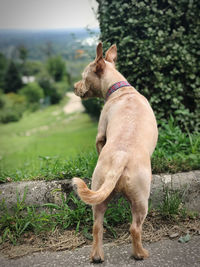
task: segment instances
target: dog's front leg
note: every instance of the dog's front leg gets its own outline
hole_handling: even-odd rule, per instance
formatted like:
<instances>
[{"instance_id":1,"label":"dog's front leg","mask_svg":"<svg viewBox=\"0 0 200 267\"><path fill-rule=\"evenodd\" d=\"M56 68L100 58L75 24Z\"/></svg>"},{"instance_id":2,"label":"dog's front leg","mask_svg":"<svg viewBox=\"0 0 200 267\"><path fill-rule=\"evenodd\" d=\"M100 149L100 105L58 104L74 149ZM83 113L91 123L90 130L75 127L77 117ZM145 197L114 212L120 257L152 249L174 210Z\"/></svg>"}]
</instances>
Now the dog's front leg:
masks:
<instances>
[{"instance_id":1,"label":"dog's front leg","mask_svg":"<svg viewBox=\"0 0 200 267\"><path fill-rule=\"evenodd\" d=\"M96 140L96 148L99 155L100 155L102 149L106 142L106 137L104 135L100 134L98 134Z\"/></svg>"},{"instance_id":2,"label":"dog's front leg","mask_svg":"<svg viewBox=\"0 0 200 267\"><path fill-rule=\"evenodd\" d=\"M101 151L104 146L106 142L106 137L107 121L107 117L105 112L103 111L102 111L99 121L98 129L98 133L96 139L96 147L98 154L99 156L101 152Z\"/></svg>"}]
</instances>

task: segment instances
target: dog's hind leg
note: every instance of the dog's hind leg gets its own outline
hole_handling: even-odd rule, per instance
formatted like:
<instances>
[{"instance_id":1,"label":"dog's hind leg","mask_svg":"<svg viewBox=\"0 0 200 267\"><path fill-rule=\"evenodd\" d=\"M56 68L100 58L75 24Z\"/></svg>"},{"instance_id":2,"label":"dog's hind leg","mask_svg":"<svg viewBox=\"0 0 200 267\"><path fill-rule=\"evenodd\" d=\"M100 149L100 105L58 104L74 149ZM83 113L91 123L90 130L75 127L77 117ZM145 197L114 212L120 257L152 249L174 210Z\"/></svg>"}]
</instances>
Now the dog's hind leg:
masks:
<instances>
[{"instance_id":1,"label":"dog's hind leg","mask_svg":"<svg viewBox=\"0 0 200 267\"><path fill-rule=\"evenodd\" d=\"M148 251L143 248L142 243L141 237L142 231L142 226L147 214L148 210L148 200L150 193L151 171L150 167L148 168L138 164L132 171L133 175L131 178L125 180L125 192L124 192L130 203L132 215L132 223L130 227L130 233L132 238L133 252L133 257L136 259L146 259L149 255Z\"/></svg>"},{"instance_id":2,"label":"dog's hind leg","mask_svg":"<svg viewBox=\"0 0 200 267\"><path fill-rule=\"evenodd\" d=\"M108 201L106 200L100 204L94 205L93 208L93 215L94 219L93 230L93 242L91 256L91 261L95 263L100 263L104 261L103 243L103 222L104 214L107 208Z\"/></svg>"},{"instance_id":3,"label":"dog's hind leg","mask_svg":"<svg viewBox=\"0 0 200 267\"><path fill-rule=\"evenodd\" d=\"M144 200L140 202L131 203L132 219L132 223L130 227L130 233L132 238L133 250L133 256L134 258L139 260L147 258L149 255L148 251L147 250L143 248L141 238L142 229L142 225L144 221L147 214L148 206L148 200L144 201Z\"/></svg>"}]
</instances>

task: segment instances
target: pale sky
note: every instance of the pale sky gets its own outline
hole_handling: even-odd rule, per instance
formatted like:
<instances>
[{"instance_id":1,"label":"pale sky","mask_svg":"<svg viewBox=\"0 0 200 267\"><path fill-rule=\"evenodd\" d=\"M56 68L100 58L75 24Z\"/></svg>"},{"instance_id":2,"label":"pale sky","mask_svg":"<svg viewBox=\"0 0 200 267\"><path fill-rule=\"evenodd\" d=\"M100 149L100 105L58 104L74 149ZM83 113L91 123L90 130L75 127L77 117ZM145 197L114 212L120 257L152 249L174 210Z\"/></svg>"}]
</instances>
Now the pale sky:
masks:
<instances>
[{"instance_id":1,"label":"pale sky","mask_svg":"<svg viewBox=\"0 0 200 267\"><path fill-rule=\"evenodd\" d=\"M78 28L82 28L88 26L91 28L98 27L98 22L92 8L93 7L96 12L98 5L95 0L0 0L0 29L47 29Z\"/></svg>"}]
</instances>

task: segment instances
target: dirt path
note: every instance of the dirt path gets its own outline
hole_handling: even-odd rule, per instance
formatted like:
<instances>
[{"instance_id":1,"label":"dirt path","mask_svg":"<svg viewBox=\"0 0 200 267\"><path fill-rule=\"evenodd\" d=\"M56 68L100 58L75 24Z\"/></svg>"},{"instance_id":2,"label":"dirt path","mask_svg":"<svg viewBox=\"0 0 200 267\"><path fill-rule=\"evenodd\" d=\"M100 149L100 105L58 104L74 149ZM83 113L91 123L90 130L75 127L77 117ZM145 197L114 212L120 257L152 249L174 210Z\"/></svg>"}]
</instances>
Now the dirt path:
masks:
<instances>
[{"instance_id":1,"label":"dirt path","mask_svg":"<svg viewBox=\"0 0 200 267\"><path fill-rule=\"evenodd\" d=\"M63 111L67 114L77 112L83 112L85 110L81 102L81 98L77 96L72 92L68 92L67 95L69 98L69 99L68 103L64 106Z\"/></svg>"}]
</instances>

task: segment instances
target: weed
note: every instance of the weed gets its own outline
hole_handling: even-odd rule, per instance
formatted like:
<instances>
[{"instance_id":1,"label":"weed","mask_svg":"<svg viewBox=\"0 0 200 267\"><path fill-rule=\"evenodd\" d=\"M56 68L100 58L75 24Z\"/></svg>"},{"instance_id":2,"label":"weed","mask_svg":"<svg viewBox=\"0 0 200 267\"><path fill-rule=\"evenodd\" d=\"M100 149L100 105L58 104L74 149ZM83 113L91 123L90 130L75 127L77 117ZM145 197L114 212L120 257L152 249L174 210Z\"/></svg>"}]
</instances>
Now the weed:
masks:
<instances>
[{"instance_id":1,"label":"weed","mask_svg":"<svg viewBox=\"0 0 200 267\"><path fill-rule=\"evenodd\" d=\"M31 231L37 234L44 231L54 231L58 227L62 229L69 229L75 226L77 233L80 229L80 225L84 225L86 224L91 226L92 222L92 215L91 208L86 205L81 201L76 198L72 193L68 195L66 201L62 195L62 201L61 205L50 203L43 205L44 210L38 211L37 207L31 206L25 206L24 203L26 195L26 191L21 201L17 195L17 204L12 210L8 210L6 206L2 203L1 207L0 228L0 232L2 236L2 241L8 240L15 245L20 237L27 231Z\"/></svg>"},{"instance_id":2,"label":"weed","mask_svg":"<svg viewBox=\"0 0 200 267\"><path fill-rule=\"evenodd\" d=\"M83 153L85 152L80 153L76 158L66 161L64 165L64 170L63 175L68 178L71 178L75 176L81 177L85 177L89 178L91 177L97 161L97 155L96 150L92 150L91 152Z\"/></svg>"},{"instance_id":3,"label":"weed","mask_svg":"<svg viewBox=\"0 0 200 267\"><path fill-rule=\"evenodd\" d=\"M42 232L50 231L54 232L55 229L66 230L75 229L77 233L81 231L86 238L92 239L91 231L93 222L91 207L79 200L72 191L65 200L64 195L61 195L61 204L49 203L43 205L42 210L34 206L26 206L25 201L27 190L26 189L21 200L17 193L17 202L12 210L8 210L4 202L1 203L0 218L0 235L1 233L0 243L9 240L12 244L16 245L22 236L27 232L34 232L36 235ZM124 224L130 223L132 218L130 208L128 203L123 197L115 199L110 203L106 212L104 220L104 225L107 230L113 237L117 238L117 232L115 231L115 227ZM176 216L180 216L183 218L195 218L199 215L192 212L188 212L184 207L182 201L182 195L178 192L172 192L166 189L163 201L159 208L159 213L166 218L176 218Z\"/></svg>"},{"instance_id":4,"label":"weed","mask_svg":"<svg viewBox=\"0 0 200 267\"><path fill-rule=\"evenodd\" d=\"M93 221L91 208L76 197L72 191L69 195L66 200L62 194L62 201L60 205L52 203L43 204L43 210L39 211L35 206L24 206L27 191L25 191L22 200L17 195L17 204L11 211L7 209L5 205L1 205L0 230L2 237L2 241L8 240L14 244L16 244L20 237L27 231L31 231L37 234L44 231L53 231L57 228L64 229L76 229L76 232L82 231L85 237L91 239L91 235L89 231L91 231ZM115 237L117 236L114 227L119 224L129 222L131 217L128 203L122 198L121 198L110 204L105 216L104 225L109 232Z\"/></svg>"},{"instance_id":5,"label":"weed","mask_svg":"<svg viewBox=\"0 0 200 267\"><path fill-rule=\"evenodd\" d=\"M108 208L105 214L106 219L106 223L109 225L115 226L120 223L122 223L131 222L132 216L131 218L130 206L126 199L125 199L122 197L120 197L120 198L113 201L114 202L109 203Z\"/></svg>"},{"instance_id":6,"label":"weed","mask_svg":"<svg viewBox=\"0 0 200 267\"><path fill-rule=\"evenodd\" d=\"M17 244L16 243L17 238L21 236L21 235L28 227L30 223L25 216L25 218L21 218L21 213L24 209L25 208L24 204L27 192L27 187L24 192L22 200L21 201L18 192L17 193L17 203L12 212L14 215L10 214L3 200L1 210L2 215L0 218L0 231L2 231L3 229L2 241L5 241L6 238L10 238L9 239L13 244Z\"/></svg>"},{"instance_id":7,"label":"weed","mask_svg":"<svg viewBox=\"0 0 200 267\"><path fill-rule=\"evenodd\" d=\"M183 205L183 196L178 190L174 191L169 190L168 186L167 188L164 189L164 195L163 200L159 206L159 210L162 216L167 217L171 217L175 218L176 215L180 215L184 217L186 214L186 210Z\"/></svg>"}]
</instances>

